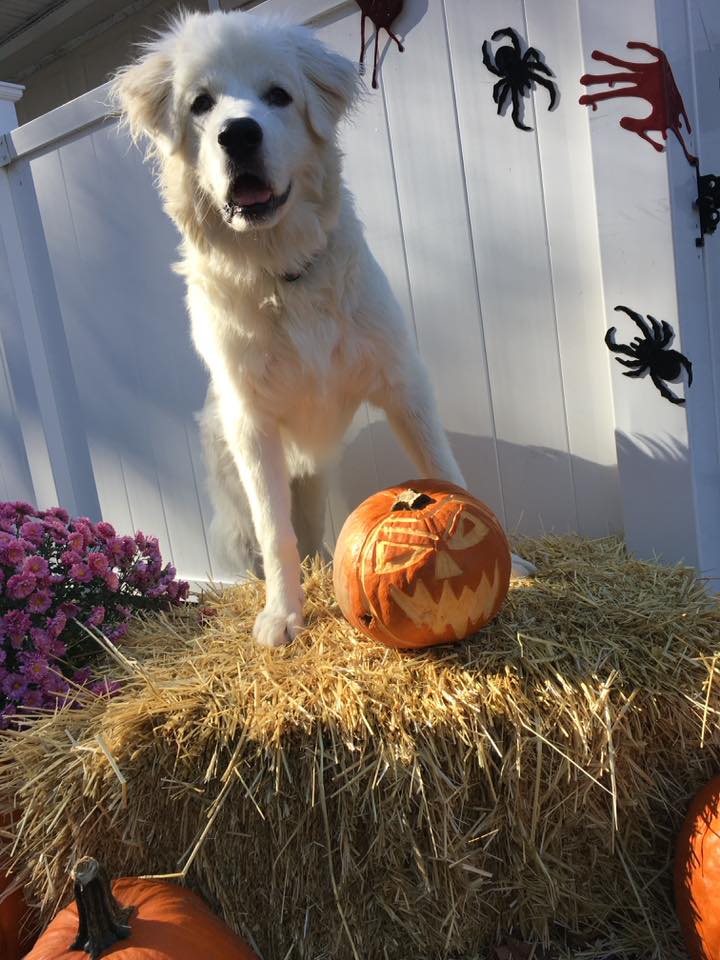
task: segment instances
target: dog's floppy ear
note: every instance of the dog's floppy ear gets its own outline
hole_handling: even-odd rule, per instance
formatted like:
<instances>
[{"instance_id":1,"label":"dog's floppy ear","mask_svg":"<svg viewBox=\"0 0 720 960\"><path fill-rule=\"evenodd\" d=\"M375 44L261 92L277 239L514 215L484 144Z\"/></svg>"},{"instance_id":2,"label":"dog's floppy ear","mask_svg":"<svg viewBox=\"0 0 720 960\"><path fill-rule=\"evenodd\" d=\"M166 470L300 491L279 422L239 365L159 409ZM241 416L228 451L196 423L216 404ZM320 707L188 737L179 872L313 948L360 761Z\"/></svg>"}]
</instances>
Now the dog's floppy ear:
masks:
<instances>
[{"instance_id":1,"label":"dog's floppy ear","mask_svg":"<svg viewBox=\"0 0 720 960\"><path fill-rule=\"evenodd\" d=\"M127 121L133 139L138 139L142 136L148 137L161 153L167 155L173 152L179 140L179 130L173 99L172 81L173 77L173 62L171 54L171 42L169 37L164 37L146 47L147 52L137 61L119 70L113 78L111 89L112 100Z\"/></svg>"},{"instance_id":2,"label":"dog's floppy ear","mask_svg":"<svg viewBox=\"0 0 720 960\"><path fill-rule=\"evenodd\" d=\"M315 133L323 139L331 140L338 121L352 106L357 98L360 87L358 68L345 57L331 50L308 30L302 28L297 49L301 69L307 83L307 111L310 124Z\"/></svg>"}]
</instances>

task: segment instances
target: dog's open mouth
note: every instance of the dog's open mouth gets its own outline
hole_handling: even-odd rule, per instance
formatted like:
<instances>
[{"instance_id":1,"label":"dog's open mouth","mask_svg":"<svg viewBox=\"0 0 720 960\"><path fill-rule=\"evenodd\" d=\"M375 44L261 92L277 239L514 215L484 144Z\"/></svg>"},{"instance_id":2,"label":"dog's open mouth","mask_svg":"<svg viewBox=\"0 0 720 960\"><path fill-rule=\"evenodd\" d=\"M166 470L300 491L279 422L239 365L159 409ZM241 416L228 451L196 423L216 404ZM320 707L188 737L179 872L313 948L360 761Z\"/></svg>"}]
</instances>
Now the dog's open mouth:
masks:
<instances>
[{"instance_id":1,"label":"dog's open mouth","mask_svg":"<svg viewBox=\"0 0 720 960\"><path fill-rule=\"evenodd\" d=\"M256 175L248 173L243 173L235 177L231 184L225 208L225 216L228 223L232 220L233 216L239 212L244 219L258 221L266 218L285 203L290 195L291 183L281 195L275 194L269 184Z\"/></svg>"}]
</instances>

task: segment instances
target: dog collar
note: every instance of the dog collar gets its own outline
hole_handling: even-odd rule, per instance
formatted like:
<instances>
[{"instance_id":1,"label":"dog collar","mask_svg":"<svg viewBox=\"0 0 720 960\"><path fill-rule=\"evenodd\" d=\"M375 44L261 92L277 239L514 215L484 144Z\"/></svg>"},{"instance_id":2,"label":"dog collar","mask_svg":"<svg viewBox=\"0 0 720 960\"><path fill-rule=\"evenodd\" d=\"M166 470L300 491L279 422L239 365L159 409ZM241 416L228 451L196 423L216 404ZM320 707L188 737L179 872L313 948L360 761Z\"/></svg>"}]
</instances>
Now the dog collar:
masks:
<instances>
[{"instance_id":1,"label":"dog collar","mask_svg":"<svg viewBox=\"0 0 720 960\"><path fill-rule=\"evenodd\" d=\"M316 259L315 256L306 262L300 271L294 272L288 272L281 275L282 280L287 283L294 283L307 275Z\"/></svg>"}]
</instances>

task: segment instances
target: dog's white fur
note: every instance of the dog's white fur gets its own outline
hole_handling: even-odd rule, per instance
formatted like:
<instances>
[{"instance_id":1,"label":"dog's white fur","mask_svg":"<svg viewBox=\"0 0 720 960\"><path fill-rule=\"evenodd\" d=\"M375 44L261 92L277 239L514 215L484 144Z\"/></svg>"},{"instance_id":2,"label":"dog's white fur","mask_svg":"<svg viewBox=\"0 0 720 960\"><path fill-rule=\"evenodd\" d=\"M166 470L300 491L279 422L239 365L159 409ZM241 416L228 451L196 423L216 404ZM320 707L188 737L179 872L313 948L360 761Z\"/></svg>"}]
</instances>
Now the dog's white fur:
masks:
<instances>
[{"instance_id":1,"label":"dog's white fur","mask_svg":"<svg viewBox=\"0 0 720 960\"><path fill-rule=\"evenodd\" d=\"M211 384L200 422L215 511L214 525L239 573L247 570L259 545L266 579L266 604L253 630L258 642L274 647L293 638L303 625L300 558L321 548L325 500L324 468L362 401L382 407L422 475L465 484L437 415L429 381L385 277L368 249L350 197L341 180L336 126L358 97L358 69L305 29L248 13L185 14L114 78L114 92L134 135L148 137L158 162L159 181L166 209L183 235L180 270L185 276L194 343L210 372ZM261 157L266 180L278 197L291 185L288 201L258 226L240 212L224 212L231 180L227 157L217 139L223 121L251 116L263 129ZM200 93L211 94L215 106L198 117L189 108ZM268 104L267 91L279 85L293 97L289 105ZM294 283L282 278L297 271L303 275ZM526 574L529 567L516 564L516 573Z\"/></svg>"}]
</instances>

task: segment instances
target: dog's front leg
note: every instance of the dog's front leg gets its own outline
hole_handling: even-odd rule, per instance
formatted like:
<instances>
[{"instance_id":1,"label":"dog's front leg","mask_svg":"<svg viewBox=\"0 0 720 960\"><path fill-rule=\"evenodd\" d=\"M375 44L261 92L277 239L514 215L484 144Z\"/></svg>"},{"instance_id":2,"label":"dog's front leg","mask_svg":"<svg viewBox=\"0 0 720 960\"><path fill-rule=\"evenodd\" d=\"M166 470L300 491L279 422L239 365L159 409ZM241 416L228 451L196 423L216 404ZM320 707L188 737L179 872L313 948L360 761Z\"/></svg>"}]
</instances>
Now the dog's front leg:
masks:
<instances>
[{"instance_id":1,"label":"dog's front leg","mask_svg":"<svg viewBox=\"0 0 720 960\"><path fill-rule=\"evenodd\" d=\"M406 371L402 382L394 381L371 399L384 410L392 427L423 477L444 480L465 488L465 480L456 461L437 412L431 386L424 369L419 362Z\"/></svg>"},{"instance_id":2,"label":"dog's front leg","mask_svg":"<svg viewBox=\"0 0 720 960\"><path fill-rule=\"evenodd\" d=\"M275 425L250 425L229 410L223 414L224 431L248 498L255 532L262 555L266 587L265 607L255 621L253 635L261 645L276 647L291 641L303 627L301 573L297 543L291 520L291 496L287 465L279 433Z\"/></svg>"}]
</instances>

